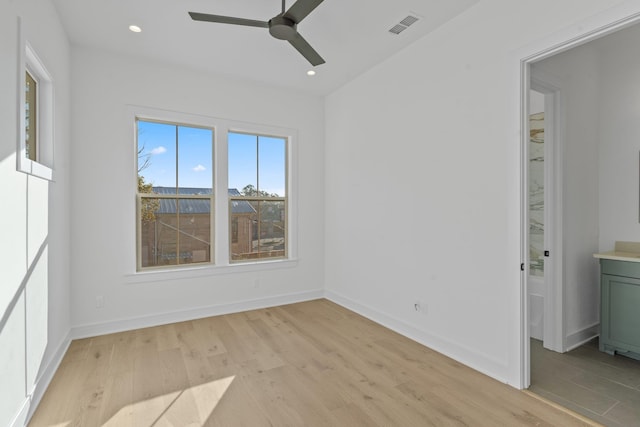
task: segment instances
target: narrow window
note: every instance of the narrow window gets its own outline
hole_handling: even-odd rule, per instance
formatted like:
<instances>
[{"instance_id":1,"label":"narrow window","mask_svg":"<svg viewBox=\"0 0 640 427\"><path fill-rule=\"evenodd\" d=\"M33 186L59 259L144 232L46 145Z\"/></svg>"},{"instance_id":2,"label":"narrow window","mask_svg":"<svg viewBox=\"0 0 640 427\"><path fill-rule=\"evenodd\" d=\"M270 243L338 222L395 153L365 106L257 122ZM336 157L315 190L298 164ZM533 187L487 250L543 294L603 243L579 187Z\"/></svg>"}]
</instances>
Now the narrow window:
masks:
<instances>
[{"instance_id":1,"label":"narrow window","mask_svg":"<svg viewBox=\"0 0 640 427\"><path fill-rule=\"evenodd\" d=\"M18 74L18 86L20 93L19 101L20 121L20 130L17 140L17 150L16 167L18 171L49 180L53 180L54 154L54 128L53 124L54 110L53 81L44 65L28 43L20 36L22 49L21 54L21 70Z\"/></svg>"},{"instance_id":2,"label":"narrow window","mask_svg":"<svg viewBox=\"0 0 640 427\"><path fill-rule=\"evenodd\" d=\"M137 146L138 168L137 185L138 209L138 269L175 266L202 263L212 263L213 221L214 196L213 187L213 129L173 123L137 120Z\"/></svg>"},{"instance_id":3,"label":"narrow window","mask_svg":"<svg viewBox=\"0 0 640 427\"><path fill-rule=\"evenodd\" d=\"M230 219L231 223L230 232L230 262L238 262L265 259L287 258L287 138L279 137L228 132L228 158Z\"/></svg>"},{"instance_id":4,"label":"narrow window","mask_svg":"<svg viewBox=\"0 0 640 427\"><path fill-rule=\"evenodd\" d=\"M37 140L38 136L38 112L38 86L37 82L31 74L27 70L25 73L25 141L26 157L34 162L38 160L37 152L38 150L38 144Z\"/></svg>"}]
</instances>

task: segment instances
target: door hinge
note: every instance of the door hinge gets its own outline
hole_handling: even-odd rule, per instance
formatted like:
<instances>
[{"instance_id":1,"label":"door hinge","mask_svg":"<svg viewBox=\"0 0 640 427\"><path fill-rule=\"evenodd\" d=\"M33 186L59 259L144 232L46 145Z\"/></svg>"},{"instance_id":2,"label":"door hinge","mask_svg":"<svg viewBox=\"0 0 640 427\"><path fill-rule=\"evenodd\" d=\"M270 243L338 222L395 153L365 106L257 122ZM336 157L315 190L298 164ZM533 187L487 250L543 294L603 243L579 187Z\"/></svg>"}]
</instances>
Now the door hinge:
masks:
<instances>
[{"instance_id":1,"label":"door hinge","mask_svg":"<svg viewBox=\"0 0 640 427\"><path fill-rule=\"evenodd\" d=\"M522 263L520 265L520 270L523 271L525 270L525 265L526 264Z\"/></svg>"}]
</instances>

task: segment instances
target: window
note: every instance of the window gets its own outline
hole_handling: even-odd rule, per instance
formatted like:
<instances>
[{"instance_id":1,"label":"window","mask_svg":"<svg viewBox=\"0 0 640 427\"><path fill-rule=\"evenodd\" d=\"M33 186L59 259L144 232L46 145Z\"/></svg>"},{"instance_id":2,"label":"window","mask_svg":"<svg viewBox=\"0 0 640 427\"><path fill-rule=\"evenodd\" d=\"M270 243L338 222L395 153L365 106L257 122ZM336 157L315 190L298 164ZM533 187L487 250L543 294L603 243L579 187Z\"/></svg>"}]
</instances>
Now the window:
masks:
<instances>
[{"instance_id":1,"label":"window","mask_svg":"<svg viewBox=\"0 0 640 427\"><path fill-rule=\"evenodd\" d=\"M213 221L214 196L213 185L213 129L172 123L143 120L136 121L138 169L137 184L138 258L138 270L147 268L191 264L212 263Z\"/></svg>"},{"instance_id":2,"label":"window","mask_svg":"<svg viewBox=\"0 0 640 427\"><path fill-rule=\"evenodd\" d=\"M27 70L25 73L25 141L26 157L33 161L37 161L37 116L38 106L37 102L38 94L38 87L37 82Z\"/></svg>"},{"instance_id":3,"label":"window","mask_svg":"<svg viewBox=\"0 0 640 427\"><path fill-rule=\"evenodd\" d=\"M131 169L130 186L133 195L131 210L135 233L131 233L128 260L129 279L131 283L206 276L236 271L250 271L286 268L297 263L295 166L296 130L232 121L205 116L130 105L127 117L131 132L136 137L130 153L137 159Z\"/></svg>"},{"instance_id":4,"label":"window","mask_svg":"<svg viewBox=\"0 0 640 427\"><path fill-rule=\"evenodd\" d=\"M280 137L228 132L228 167L230 227L230 262L239 262L260 259L287 258L287 139Z\"/></svg>"},{"instance_id":5,"label":"window","mask_svg":"<svg viewBox=\"0 0 640 427\"><path fill-rule=\"evenodd\" d=\"M19 75L19 86L21 91L19 110L21 114L20 130L17 145L17 170L22 172L49 180L53 179L53 111L54 107L53 92L53 81L45 67L29 44L19 34L22 48L20 62L22 66L22 71Z\"/></svg>"}]
</instances>

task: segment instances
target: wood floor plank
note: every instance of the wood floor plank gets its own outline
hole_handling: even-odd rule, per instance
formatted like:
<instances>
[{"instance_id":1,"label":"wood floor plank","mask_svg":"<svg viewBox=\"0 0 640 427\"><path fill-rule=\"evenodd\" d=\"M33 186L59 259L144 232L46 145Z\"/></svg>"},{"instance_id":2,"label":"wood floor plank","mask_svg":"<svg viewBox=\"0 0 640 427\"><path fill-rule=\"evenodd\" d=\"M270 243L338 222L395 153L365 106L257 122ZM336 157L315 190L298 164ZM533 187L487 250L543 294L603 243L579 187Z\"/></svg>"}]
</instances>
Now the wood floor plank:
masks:
<instances>
[{"instance_id":1,"label":"wood floor plank","mask_svg":"<svg viewBox=\"0 0 640 427\"><path fill-rule=\"evenodd\" d=\"M101 422L106 426L133 426L132 412L134 403L133 392L133 378L134 360L137 353L132 351L135 338L135 334L131 333L124 333L116 335L109 335L114 344L112 353L108 368L108 376L105 387L104 398L104 402L101 413ZM103 339L99 342L108 342Z\"/></svg>"},{"instance_id":2,"label":"wood floor plank","mask_svg":"<svg viewBox=\"0 0 640 427\"><path fill-rule=\"evenodd\" d=\"M81 360L85 359L88 353L91 343L91 338L81 339L72 341L65 355L65 360L69 362L74 361Z\"/></svg>"},{"instance_id":3,"label":"wood floor plank","mask_svg":"<svg viewBox=\"0 0 640 427\"><path fill-rule=\"evenodd\" d=\"M113 373L107 380L105 387L104 404L101 415L101 426L108 427L133 427L133 402L133 377L128 373Z\"/></svg>"},{"instance_id":4,"label":"wood floor plank","mask_svg":"<svg viewBox=\"0 0 640 427\"><path fill-rule=\"evenodd\" d=\"M30 425L34 427L46 427L50 425L64 424L67 420L72 420L74 416L70 413L74 408L70 405L61 405L59 401L60 397L52 393L46 392L39 405L37 410L30 421ZM47 389L60 390L78 390L82 385L83 379L81 371L77 369L77 365L81 364L81 359L76 359L72 361L63 360Z\"/></svg>"},{"instance_id":5,"label":"wood floor plank","mask_svg":"<svg viewBox=\"0 0 640 427\"><path fill-rule=\"evenodd\" d=\"M263 406L253 398L251 391L251 385L243 376L230 376L232 380L222 398L218 401L215 408L203 425L214 427L226 427L230 426L247 427L253 427L272 426L274 425L267 415Z\"/></svg>"},{"instance_id":6,"label":"wood floor plank","mask_svg":"<svg viewBox=\"0 0 640 427\"><path fill-rule=\"evenodd\" d=\"M194 331L198 337L199 343L206 356L209 356L227 353L223 343L213 325L206 319L199 319L191 322L194 327Z\"/></svg>"},{"instance_id":7,"label":"wood floor plank","mask_svg":"<svg viewBox=\"0 0 640 427\"><path fill-rule=\"evenodd\" d=\"M361 407L353 403L350 403L346 405L332 410L335 419L340 421L344 426L361 427L369 427L378 425Z\"/></svg>"},{"instance_id":8,"label":"wood floor plank","mask_svg":"<svg viewBox=\"0 0 640 427\"><path fill-rule=\"evenodd\" d=\"M316 300L307 302L214 317L81 340L72 344L31 421L31 426L183 426L443 426L583 426L588 424L567 413L477 372L327 300ZM610 411L622 420L634 415L621 406Z\"/></svg>"}]
</instances>

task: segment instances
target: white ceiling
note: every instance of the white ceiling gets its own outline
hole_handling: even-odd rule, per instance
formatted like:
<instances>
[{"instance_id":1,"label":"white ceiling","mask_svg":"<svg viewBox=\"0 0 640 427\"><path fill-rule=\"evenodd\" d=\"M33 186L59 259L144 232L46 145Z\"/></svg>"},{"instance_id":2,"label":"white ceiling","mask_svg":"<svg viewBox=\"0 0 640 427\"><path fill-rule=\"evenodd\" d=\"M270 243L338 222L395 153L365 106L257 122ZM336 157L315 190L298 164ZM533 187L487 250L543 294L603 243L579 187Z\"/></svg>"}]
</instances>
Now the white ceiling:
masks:
<instances>
[{"instance_id":1,"label":"white ceiling","mask_svg":"<svg viewBox=\"0 0 640 427\"><path fill-rule=\"evenodd\" d=\"M352 0L348 1L326 0L297 26L300 33L327 62L316 67L317 75L309 78L305 72L313 67L287 42L272 38L266 28L261 28L192 21L186 12L191 11L267 21L281 11L281 0L53 0L70 39L73 44L180 64L186 67L252 80L318 95L329 93L424 35L435 29L473 5L480 0ZM419 15L422 19L399 35L392 34L387 31L410 13ZM133 23L144 30L136 35L127 29ZM286 5L287 9L294 3L288 0Z\"/></svg>"}]
</instances>

